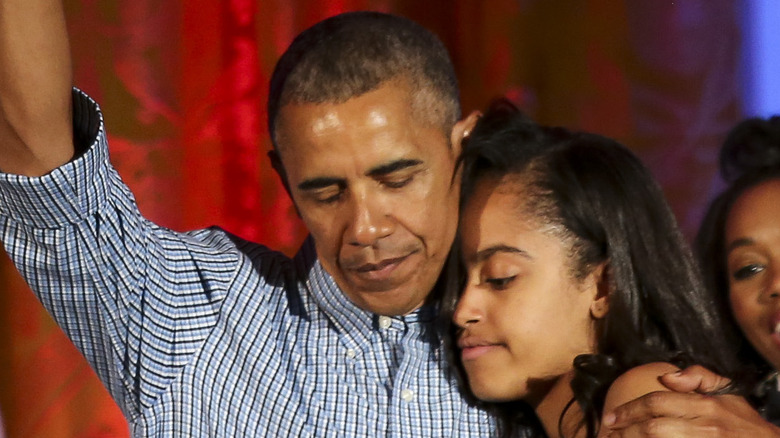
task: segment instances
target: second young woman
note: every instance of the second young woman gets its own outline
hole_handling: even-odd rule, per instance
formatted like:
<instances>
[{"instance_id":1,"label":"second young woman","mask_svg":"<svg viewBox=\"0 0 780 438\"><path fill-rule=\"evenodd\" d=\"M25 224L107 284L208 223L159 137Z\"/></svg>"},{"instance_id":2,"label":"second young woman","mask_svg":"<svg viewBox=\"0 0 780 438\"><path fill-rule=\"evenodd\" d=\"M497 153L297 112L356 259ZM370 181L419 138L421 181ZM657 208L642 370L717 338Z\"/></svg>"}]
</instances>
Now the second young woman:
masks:
<instances>
[{"instance_id":1,"label":"second young woman","mask_svg":"<svg viewBox=\"0 0 780 438\"><path fill-rule=\"evenodd\" d=\"M755 389L756 400L766 418L775 424L780 425L780 387L776 373L780 368L780 115L765 119L753 118L745 120L733 128L722 147L720 157L721 175L729 186L711 204L697 236L696 244L705 278L717 301L741 328L743 335L735 339L743 362L766 377L764 384ZM780 436L780 427L772 430L773 436ZM762 432L761 436L768 436L770 432Z\"/></svg>"}]
</instances>

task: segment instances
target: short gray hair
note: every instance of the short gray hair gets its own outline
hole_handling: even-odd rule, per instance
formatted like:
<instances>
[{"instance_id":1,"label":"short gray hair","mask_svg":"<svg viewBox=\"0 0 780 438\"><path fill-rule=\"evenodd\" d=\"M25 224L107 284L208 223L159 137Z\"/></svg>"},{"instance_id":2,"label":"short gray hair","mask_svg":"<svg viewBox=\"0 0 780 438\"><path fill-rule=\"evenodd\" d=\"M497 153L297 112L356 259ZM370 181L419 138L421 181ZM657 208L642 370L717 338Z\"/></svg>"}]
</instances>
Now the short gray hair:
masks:
<instances>
[{"instance_id":1,"label":"short gray hair","mask_svg":"<svg viewBox=\"0 0 780 438\"><path fill-rule=\"evenodd\" d=\"M268 105L268 124L274 148L277 148L275 131L278 113L281 107L288 104L315 103L341 103L375 89L392 79L402 79L410 83L412 95L434 102L414 106L425 109L426 120L439 124L447 134L460 117L459 91L454 69L445 46L434 34L413 21L397 16L371 11L347 12L331 17L318 23L299 34L279 60L271 78Z\"/></svg>"}]
</instances>

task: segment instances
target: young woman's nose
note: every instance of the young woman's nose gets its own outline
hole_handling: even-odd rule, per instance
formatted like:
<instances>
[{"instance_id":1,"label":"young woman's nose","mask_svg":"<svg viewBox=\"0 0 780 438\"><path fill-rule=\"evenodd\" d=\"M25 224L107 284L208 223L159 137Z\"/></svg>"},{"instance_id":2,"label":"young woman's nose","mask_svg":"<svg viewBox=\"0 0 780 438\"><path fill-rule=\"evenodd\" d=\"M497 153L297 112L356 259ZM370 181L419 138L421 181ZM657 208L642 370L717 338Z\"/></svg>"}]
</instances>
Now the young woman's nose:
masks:
<instances>
[{"instance_id":1,"label":"young woman's nose","mask_svg":"<svg viewBox=\"0 0 780 438\"><path fill-rule=\"evenodd\" d=\"M458 301L453 317L453 322L459 327L464 328L479 322L482 318L483 313L481 308L479 295L480 293L477 288L467 283L467 284Z\"/></svg>"}]
</instances>

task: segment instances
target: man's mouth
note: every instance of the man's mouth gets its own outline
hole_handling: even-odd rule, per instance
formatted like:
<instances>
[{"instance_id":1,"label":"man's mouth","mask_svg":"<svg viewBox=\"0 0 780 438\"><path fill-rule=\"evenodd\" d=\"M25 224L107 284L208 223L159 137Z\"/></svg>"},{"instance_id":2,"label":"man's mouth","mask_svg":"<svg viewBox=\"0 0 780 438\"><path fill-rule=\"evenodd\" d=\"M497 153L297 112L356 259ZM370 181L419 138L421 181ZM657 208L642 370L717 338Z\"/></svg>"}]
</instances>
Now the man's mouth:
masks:
<instances>
[{"instance_id":1,"label":"man's mouth","mask_svg":"<svg viewBox=\"0 0 780 438\"><path fill-rule=\"evenodd\" d=\"M347 270L355 280L362 284L362 287L372 290L380 291L398 286L398 283L409 276L415 269L408 261L417 251L412 251L411 253L398 257L387 258L375 263L369 262L360 264Z\"/></svg>"},{"instance_id":2,"label":"man's mouth","mask_svg":"<svg viewBox=\"0 0 780 438\"><path fill-rule=\"evenodd\" d=\"M368 263L361 265L354 269L357 273L366 273L376 271L380 271L388 267L388 266L400 264L402 261L408 257L408 255L405 256L392 258L382 260L378 263Z\"/></svg>"}]
</instances>

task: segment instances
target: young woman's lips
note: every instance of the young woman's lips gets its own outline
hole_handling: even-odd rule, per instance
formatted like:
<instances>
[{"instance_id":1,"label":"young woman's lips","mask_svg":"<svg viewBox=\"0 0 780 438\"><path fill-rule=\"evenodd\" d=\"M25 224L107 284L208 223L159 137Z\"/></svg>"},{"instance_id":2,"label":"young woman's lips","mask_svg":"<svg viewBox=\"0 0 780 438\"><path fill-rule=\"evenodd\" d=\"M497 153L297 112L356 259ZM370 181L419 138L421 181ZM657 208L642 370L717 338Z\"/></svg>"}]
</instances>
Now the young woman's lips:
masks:
<instances>
[{"instance_id":1,"label":"young woman's lips","mask_svg":"<svg viewBox=\"0 0 780 438\"><path fill-rule=\"evenodd\" d=\"M495 344L489 345L483 345L471 347L461 348L461 360L465 362L468 361L474 360L499 348L499 345Z\"/></svg>"},{"instance_id":2,"label":"young woman's lips","mask_svg":"<svg viewBox=\"0 0 780 438\"><path fill-rule=\"evenodd\" d=\"M464 362L476 359L500 348L501 348L501 344L478 338L467 337L459 340L458 345L461 350L461 358Z\"/></svg>"},{"instance_id":3,"label":"young woman's lips","mask_svg":"<svg viewBox=\"0 0 780 438\"><path fill-rule=\"evenodd\" d=\"M774 343L780 348L780 313L777 313L771 320L769 328L771 332L771 337Z\"/></svg>"}]
</instances>

